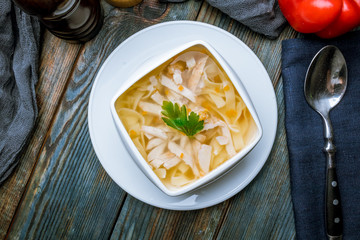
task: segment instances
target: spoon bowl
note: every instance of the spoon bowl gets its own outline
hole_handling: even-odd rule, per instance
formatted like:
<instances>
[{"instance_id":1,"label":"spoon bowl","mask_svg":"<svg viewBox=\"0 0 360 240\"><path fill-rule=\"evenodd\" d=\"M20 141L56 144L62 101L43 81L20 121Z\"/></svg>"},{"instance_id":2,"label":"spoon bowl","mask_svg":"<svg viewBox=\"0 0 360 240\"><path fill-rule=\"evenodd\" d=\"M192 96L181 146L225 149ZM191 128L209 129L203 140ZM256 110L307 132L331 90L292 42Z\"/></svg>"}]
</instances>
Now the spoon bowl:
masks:
<instances>
[{"instance_id":1,"label":"spoon bowl","mask_svg":"<svg viewBox=\"0 0 360 240\"><path fill-rule=\"evenodd\" d=\"M329 239L342 239L342 214L339 188L337 178L335 164L335 155L336 149L333 143L333 131L329 115L330 111L338 104L344 95L347 87L347 68L344 56L336 46L326 46L317 53L313 59L308 69L305 80L304 89L305 98L310 106L321 115L324 125L324 132L325 144L324 151L327 159L326 194L326 202L325 215L326 231Z\"/></svg>"},{"instance_id":2,"label":"spoon bowl","mask_svg":"<svg viewBox=\"0 0 360 240\"><path fill-rule=\"evenodd\" d=\"M345 93L347 85L347 68L345 60L339 49L334 46L326 46L320 50L318 54L313 59L307 72L307 76L305 81L304 90L307 101L311 107L322 115L326 115L329 111L339 103Z\"/></svg>"}]
</instances>

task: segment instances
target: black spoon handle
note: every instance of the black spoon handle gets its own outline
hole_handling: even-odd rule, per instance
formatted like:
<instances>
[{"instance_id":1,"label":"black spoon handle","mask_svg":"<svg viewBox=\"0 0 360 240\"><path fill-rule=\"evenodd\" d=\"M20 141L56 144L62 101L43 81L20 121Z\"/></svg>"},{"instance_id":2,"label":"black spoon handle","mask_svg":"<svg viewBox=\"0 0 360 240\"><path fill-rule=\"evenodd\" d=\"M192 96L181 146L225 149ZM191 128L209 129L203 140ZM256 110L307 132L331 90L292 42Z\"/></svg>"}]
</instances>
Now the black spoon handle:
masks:
<instances>
[{"instance_id":1,"label":"black spoon handle","mask_svg":"<svg viewBox=\"0 0 360 240\"><path fill-rule=\"evenodd\" d=\"M325 209L326 231L329 239L333 240L338 239L342 239L343 227L342 221L343 221L342 215L340 194L335 164L335 155L336 149L332 141L332 138L328 138L326 142L326 147L325 145L324 151L327 157L327 163L326 186L326 197L325 195L326 205Z\"/></svg>"},{"instance_id":2,"label":"black spoon handle","mask_svg":"<svg viewBox=\"0 0 360 240\"><path fill-rule=\"evenodd\" d=\"M326 214L327 234L330 239L340 239L343 231L342 222L342 215L340 195L339 189L336 172L336 168L332 167L327 169L327 173L326 196ZM333 238L337 236L339 238Z\"/></svg>"}]
</instances>

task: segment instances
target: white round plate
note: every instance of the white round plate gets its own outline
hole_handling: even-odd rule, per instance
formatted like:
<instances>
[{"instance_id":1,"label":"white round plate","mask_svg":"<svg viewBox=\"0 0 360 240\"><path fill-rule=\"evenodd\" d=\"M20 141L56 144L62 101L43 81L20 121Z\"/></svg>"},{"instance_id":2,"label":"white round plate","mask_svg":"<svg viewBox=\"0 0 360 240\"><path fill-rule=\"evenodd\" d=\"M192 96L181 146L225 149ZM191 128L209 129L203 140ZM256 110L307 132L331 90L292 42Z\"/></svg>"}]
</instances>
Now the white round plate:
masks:
<instances>
[{"instance_id":1,"label":"white round plate","mask_svg":"<svg viewBox=\"0 0 360 240\"><path fill-rule=\"evenodd\" d=\"M199 209L215 205L235 195L251 182L262 168L269 155L275 139L277 124L277 106L275 93L270 79L263 65L253 52L241 41L231 34L217 27L199 22L187 21L174 21L159 24L149 27L133 35L118 46L107 59L99 71L92 88L89 102L88 117L89 132L94 149L104 169L117 184L125 191L134 197L148 204L162 208L176 210L190 210ZM168 196L156 187L142 172L133 161L122 142L112 118L109 105L112 97L127 78L144 62L179 45L194 40L202 40L211 44L228 63L239 76L253 102L263 128L263 136L255 147L236 167L224 176L209 185L187 194L175 197Z\"/></svg>"}]
</instances>

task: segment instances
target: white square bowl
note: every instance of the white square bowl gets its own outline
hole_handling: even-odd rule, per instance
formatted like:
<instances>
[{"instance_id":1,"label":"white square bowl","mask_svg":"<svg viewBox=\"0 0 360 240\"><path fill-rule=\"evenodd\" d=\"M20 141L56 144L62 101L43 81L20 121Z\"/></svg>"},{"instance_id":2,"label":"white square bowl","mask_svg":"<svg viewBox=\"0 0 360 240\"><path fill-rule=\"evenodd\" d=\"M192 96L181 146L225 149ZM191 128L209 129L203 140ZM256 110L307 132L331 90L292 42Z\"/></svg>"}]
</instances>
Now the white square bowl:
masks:
<instances>
[{"instance_id":1,"label":"white square bowl","mask_svg":"<svg viewBox=\"0 0 360 240\"><path fill-rule=\"evenodd\" d=\"M145 61L137 71L129 77L116 93L110 103L110 108L112 116L123 143L131 156L137 165L148 178L161 190L169 196L176 196L187 193L204 186L210 183L223 175L235 166L252 150L262 137L262 128L258 116L250 98L240 79L221 56L217 52L214 48L204 41L200 40L192 41L177 47L163 54L163 55L151 58ZM257 130L249 143L244 148L231 158L227 160L215 169L211 171L204 176L189 184L175 190L167 188L161 181L151 168L146 160L142 156L133 142L118 115L115 106L116 100L128 89L135 83L147 74L176 55L195 45L200 45L208 50L218 62L223 69L238 92L249 111L255 123Z\"/></svg>"}]
</instances>

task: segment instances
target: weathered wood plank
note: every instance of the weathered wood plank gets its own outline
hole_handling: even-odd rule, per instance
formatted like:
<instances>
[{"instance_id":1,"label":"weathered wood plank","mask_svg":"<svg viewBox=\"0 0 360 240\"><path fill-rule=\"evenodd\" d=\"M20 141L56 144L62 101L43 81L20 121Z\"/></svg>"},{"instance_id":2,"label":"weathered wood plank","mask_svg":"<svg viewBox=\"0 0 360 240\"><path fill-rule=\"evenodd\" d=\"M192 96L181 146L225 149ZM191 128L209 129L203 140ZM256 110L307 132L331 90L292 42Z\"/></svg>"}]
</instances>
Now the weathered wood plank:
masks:
<instances>
[{"instance_id":1,"label":"weathered wood plank","mask_svg":"<svg viewBox=\"0 0 360 240\"><path fill-rule=\"evenodd\" d=\"M37 159L47 132L52 122L54 114L57 108L62 93L65 88L75 60L81 45L68 44L58 39L47 32L44 37L44 43L40 61L39 80L36 89L38 109L39 113L34 130L33 135L28 144L28 146L23 152L19 160L19 165L9 179L1 186L0 191L0 239L4 238L6 234L21 198L25 190L26 185L34 167L36 165ZM55 71L57 70L61 65L62 71Z\"/></svg>"},{"instance_id":2,"label":"weathered wood plank","mask_svg":"<svg viewBox=\"0 0 360 240\"><path fill-rule=\"evenodd\" d=\"M223 210L227 208L227 202L224 202L213 207L198 211L171 211L150 206L135 199L130 196L127 196L124 206L121 211L119 218L112 234L111 239L211 239L216 229L219 219L221 219Z\"/></svg>"},{"instance_id":3,"label":"weathered wood plank","mask_svg":"<svg viewBox=\"0 0 360 240\"><path fill-rule=\"evenodd\" d=\"M197 2L187 2L183 7L160 4L155 1L145 1L137 7L128 9L114 9L103 1L106 17L104 26L98 36L81 50L69 83L58 110L55 115L54 122L48 133L37 164L34 170L26 191L8 233L9 238L16 239L70 238L74 239L85 238L97 239L109 237L122 206L125 193L110 179L102 168L96 157L91 145L87 127L87 105L92 83L97 72L105 59L119 43L134 33L145 27L161 21L195 18L201 3ZM60 74L63 70L61 66L54 66L54 71Z\"/></svg>"}]
</instances>

